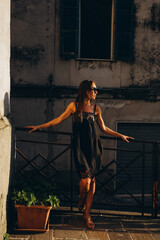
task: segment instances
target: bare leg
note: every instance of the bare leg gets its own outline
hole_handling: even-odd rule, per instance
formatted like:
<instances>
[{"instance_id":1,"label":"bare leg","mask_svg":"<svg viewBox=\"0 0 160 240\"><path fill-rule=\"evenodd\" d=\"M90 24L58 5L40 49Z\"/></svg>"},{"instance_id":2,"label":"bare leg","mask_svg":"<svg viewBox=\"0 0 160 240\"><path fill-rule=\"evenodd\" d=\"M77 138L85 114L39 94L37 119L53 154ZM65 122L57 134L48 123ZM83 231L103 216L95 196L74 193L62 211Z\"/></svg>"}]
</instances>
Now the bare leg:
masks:
<instances>
[{"instance_id":1,"label":"bare leg","mask_svg":"<svg viewBox=\"0 0 160 240\"><path fill-rule=\"evenodd\" d=\"M85 207L86 198L88 193L90 189L91 179L89 178L82 178L79 183L79 186L80 192L78 206L79 210L83 212Z\"/></svg>"},{"instance_id":2,"label":"bare leg","mask_svg":"<svg viewBox=\"0 0 160 240\"><path fill-rule=\"evenodd\" d=\"M86 223L86 224L88 227L89 228L94 229L95 225L93 221L91 219L90 215L90 211L93 199L93 198L95 191L95 179L96 178L92 179L90 184L90 188L87 194L86 199L86 207L84 211L83 218L85 219Z\"/></svg>"}]
</instances>

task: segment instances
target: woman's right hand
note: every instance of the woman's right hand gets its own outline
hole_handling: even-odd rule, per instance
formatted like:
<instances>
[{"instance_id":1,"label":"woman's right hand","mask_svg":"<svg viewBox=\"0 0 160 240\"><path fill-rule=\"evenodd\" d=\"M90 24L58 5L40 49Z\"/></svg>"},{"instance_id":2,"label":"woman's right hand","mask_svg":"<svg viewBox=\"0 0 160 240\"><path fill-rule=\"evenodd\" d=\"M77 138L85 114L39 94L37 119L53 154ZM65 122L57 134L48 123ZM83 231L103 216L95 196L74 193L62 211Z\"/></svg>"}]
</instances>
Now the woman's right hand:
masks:
<instances>
[{"instance_id":1,"label":"woman's right hand","mask_svg":"<svg viewBox=\"0 0 160 240\"><path fill-rule=\"evenodd\" d=\"M31 133L35 131L39 130L39 126L27 126L24 128L32 129L28 132Z\"/></svg>"}]
</instances>

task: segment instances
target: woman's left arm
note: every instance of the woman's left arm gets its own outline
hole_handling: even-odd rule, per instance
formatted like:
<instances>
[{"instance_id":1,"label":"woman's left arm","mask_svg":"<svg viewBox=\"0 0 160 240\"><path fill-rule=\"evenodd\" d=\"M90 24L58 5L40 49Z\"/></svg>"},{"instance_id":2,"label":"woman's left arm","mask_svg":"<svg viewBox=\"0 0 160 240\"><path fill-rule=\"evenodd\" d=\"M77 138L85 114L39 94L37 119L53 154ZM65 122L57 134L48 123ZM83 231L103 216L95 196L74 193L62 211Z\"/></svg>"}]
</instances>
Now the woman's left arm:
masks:
<instances>
[{"instance_id":1,"label":"woman's left arm","mask_svg":"<svg viewBox=\"0 0 160 240\"><path fill-rule=\"evenodd\" d=\"M129 142L128 138L129 139L132 139L133 141L134 138L124 135L112 130L112 129L109 128L105 126L102 116L100 107L98 106L96 106L97 120L98 125L101 130L101 131L105 133L113 136L122 138L124 141Z\"/></svg>"}]
</instances>

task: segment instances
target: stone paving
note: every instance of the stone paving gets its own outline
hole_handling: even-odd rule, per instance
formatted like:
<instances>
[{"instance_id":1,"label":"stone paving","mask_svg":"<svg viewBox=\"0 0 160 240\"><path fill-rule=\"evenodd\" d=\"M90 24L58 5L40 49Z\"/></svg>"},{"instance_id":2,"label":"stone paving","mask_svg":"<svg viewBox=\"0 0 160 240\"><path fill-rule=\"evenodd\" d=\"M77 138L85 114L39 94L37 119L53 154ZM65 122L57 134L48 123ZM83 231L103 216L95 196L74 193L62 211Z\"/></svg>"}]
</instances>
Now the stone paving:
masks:
<instances>
[{"instance_id":1,"label":"stone paving","mask_svg":"<svg viewBox=\"0 0 160 240\"><path fill-rule=\"evenodd\" d=\"M153 219L148 217L143 217L112 215L96 215L92 214L92 217L95 223L96 223L95 230L91 230L87 229L84 222L81 214L77 213L67 214L68 213L59 215L56 214L51 216L50 223L50 230L45 233L41 233L17 234L10 234L10 240L71 240L160 240L160 218Z\"/></svg>"},{"instance_id":2,"label":"stone paving","mask_svg":"<svg viewBox=\"0 0 160 240\"><path fill-rule=\"evenodd\" d=\"M53 229L54 239L57 240L63 239L70 240L78 239L79 240L118 240L160 240L160 219L156 219L136 217L132 217L104 216L94 216L92 217L95 223L96 223L95 230L91 230L87 229L84 223L81 215L73 215L69 217L68 216L64 217L62 223L56 224L56 223L52 225Z\"/></svg>"}]
</instances>

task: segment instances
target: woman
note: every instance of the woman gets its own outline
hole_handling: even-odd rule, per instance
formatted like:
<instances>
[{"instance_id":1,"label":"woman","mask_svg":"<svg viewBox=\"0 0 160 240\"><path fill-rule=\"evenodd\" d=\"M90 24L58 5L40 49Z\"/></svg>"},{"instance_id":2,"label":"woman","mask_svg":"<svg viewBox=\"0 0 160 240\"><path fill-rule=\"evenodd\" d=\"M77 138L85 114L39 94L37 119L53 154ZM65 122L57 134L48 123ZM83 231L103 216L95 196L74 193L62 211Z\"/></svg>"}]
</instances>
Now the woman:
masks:
<instances>
[{"instance_id":1,"label":"woman","mask_svg":"<svg viewBox=\"0 0 160 240\"><path fill-rule=\"evenodd\" d=\"M102 156L102 145L99 137L97 131L95 121L97 123L102 132L113 136L122 138L124 141L129 142L128 138L129 139L133 139L132 137L126 136L112 130L105 126L104 122L102 118L101 111L100 107L90 102L95 99L98 92L96 87L96 83L90 80L83 80L80 85L78 92L78 96L76 102L71 102L63 113L59 117L41 125L35 126L28 126L25 128L32 128L29 132L33 132L39 129L47 128L52 127L59 124L66 119L72 114L73 120L73 146L75 165L81 178L79 185L80 192L78 206L79 210L83 212L83 217L85 221L88 228L94 229L95 225L90 216L90 210L92 203L93 198L95 191L95 175L100 167Z\"/></svg>"}]
</instances>

